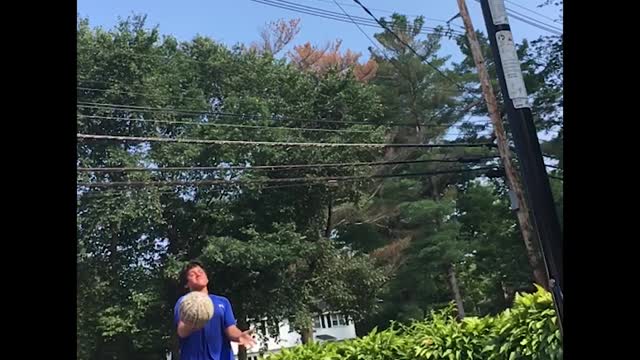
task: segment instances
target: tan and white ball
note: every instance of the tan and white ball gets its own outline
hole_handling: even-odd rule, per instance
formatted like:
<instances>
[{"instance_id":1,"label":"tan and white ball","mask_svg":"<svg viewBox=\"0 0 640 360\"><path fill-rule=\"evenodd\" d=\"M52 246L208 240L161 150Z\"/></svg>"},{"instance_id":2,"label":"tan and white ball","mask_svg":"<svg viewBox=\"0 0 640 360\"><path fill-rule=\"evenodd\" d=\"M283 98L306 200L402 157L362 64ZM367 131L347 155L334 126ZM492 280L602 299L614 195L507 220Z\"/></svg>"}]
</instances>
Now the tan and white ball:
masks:
<instances>
[{"instance_id":1,"label":"tan and white ball","mask_svg":"<svg viewBox=\"0 0 640 360\"><path fill-rule=\"evenodd\" d=\"M185 295L180 305L179 312L180 320L193 326L198 329L203 328L209 320L213 317L214 311L213 302L209 296L200 292L190 292L189 294Z\"/></svg>"}]
</instances>

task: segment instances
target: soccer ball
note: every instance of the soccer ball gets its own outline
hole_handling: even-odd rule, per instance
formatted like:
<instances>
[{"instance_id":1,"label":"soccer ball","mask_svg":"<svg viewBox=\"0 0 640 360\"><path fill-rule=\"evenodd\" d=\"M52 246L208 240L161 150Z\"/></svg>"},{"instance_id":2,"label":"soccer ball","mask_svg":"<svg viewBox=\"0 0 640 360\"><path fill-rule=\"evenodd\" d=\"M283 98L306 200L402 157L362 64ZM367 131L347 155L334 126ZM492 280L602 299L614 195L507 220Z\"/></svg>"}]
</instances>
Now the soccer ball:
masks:
<instances>
[{"instance_id":1,"label":"soccer ball","mask_svg":"<svg viewBox=\"0 0 640 360\"><path fill-rule=\"evenodd\" d=\"M214 311L213 303L208 295L198 292L190 292L189 294L185 295L180 305L179 312L180 319L185 323L192 325L194 328L199 329L203 328L209 320L213 317Z\"/></svg>"}]
</instances>

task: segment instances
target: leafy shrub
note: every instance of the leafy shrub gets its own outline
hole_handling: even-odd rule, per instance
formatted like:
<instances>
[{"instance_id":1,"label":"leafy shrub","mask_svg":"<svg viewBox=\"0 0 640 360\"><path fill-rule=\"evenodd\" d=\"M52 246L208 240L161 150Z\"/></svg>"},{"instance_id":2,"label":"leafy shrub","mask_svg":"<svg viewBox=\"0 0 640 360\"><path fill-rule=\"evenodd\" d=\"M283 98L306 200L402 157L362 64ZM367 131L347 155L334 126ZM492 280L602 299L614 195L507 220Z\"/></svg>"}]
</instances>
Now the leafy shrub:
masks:
<instances>
[{"instance_id":1,"label":"leafy shrub","mask_svg":"<svg viewBox=\"0 0 640 360\"><path fill-rule=\"evenodd\" d=\"M361 338L335 343L312 344L286 349L269 357L269 360L415 360L419 359L448 360L511 360L518 359L541 360L562 360L562 346L551 295L540 287L534 294L517 294L513 307L496 316L479 317L468 317L461 321L455 319L453 306L431 314L430 318L425 321L415 322L408 326L394 325L389 329L379 332L374 329L371 333Z\"/></svg>"}]
</instances>

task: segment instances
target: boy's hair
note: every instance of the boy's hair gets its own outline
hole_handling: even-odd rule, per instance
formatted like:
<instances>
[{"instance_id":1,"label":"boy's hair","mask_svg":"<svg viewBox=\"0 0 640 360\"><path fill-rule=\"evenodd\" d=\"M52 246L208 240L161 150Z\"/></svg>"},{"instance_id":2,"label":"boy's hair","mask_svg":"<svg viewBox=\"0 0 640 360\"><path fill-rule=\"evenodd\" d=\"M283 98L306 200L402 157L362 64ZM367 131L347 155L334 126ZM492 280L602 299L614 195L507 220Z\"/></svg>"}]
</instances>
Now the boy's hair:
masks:
<instances>
[{"instance_id":1,"label":"boy's hair","mask_svg":"<svg viewBox=\"0 0 640 360\"><path fill-rule=\"evenodd\" d=\"M192 268L198 267L202 268L205 272L206 274L206 270L204 266L201 262L196 260L192 260L186 264L181 272L180 277L180 283L183 287L187 286L187 278L189 270L194 269Z\"/></svg>"}]
</instances>

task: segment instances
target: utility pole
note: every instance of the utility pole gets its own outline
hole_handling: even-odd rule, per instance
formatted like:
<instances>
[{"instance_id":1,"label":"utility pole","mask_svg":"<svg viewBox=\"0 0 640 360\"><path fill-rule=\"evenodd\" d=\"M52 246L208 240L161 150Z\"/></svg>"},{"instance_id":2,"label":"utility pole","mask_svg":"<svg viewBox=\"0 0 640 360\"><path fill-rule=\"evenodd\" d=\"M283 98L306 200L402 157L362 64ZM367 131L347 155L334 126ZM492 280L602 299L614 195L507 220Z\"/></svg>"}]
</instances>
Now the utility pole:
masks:
<instances>
[{"instance_id":1,"label":"utility pole","mask_svg":"<svg viewBox=\"0 0 640 360\"><path fill-rule=\"evenodd\" d=\"M508 20L504 0L480 0L481 6L497 70L500 85L523 177L526 193L527 203L531 205L532 213L549 278L548 286L554 298L560 331L563 332L563 246L562 232L558 219L555 206L530 107L520 65Z\"/></svg>"},{"instance_id":2,"label":"utility pole","mask_svg":"<svg viewBox=\"0 0 640 360\"><path fill-rule=\"evenodd\" d=\"M537 245L532 219L519 176L513 164L513 157L509 145L496 98L490 80L489 74L485 65L485 61L466 4L465 0L457 0L461 18L464 23L469 44L480 80L482 90L493 127L500 157L505 170L508 185L515 204L513 208L516 212L520 228L523 238L530 266L533 270L534 280L548 291L548 281L543 262L540 256L540 250Z\"/></svg>"}]
</instances>

